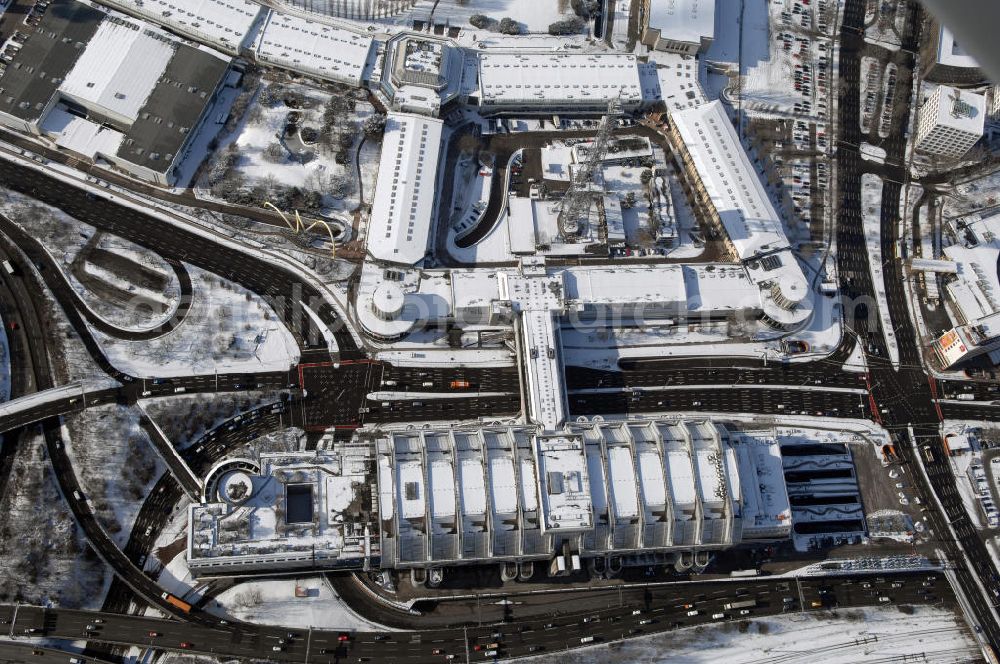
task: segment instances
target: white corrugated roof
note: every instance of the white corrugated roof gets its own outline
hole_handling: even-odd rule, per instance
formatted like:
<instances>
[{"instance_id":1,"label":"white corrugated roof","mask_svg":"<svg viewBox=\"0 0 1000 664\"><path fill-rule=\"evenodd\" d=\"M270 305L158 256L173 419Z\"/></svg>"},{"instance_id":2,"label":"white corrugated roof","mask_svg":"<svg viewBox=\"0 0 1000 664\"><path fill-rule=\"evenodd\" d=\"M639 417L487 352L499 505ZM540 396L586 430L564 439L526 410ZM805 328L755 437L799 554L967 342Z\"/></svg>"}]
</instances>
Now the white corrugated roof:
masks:
<instances>
[{"instance_id":1,"label":"white corrugated roof","mask_svg":"<svg viewBox=\"0 0 1000 664\"><path fill-rule=\"evenodd\" d=\"M747 259L759 254L772 252L789 246L781 222L743 148L721 102L714 101L701 106L672 113L671 117L689 153L700 178L740 258Z\"/></svg>"},{"instance_id":2,"label":"white corrugated roof","mask_svg":"<svg viewBox=\"0 0 1000 664\"><path fill-rule=\"evenodd\" d=\"M272 13L257 42L257 56L262 61L297 70L311 72L321 77L342 81L359 86L373 41L370 36L358 34L348 30L319 23L295 16Z\"/></svg>"},{"instance_id":3,"label":"white corrugated roof","mask_svg":"<svg viewBox=\"0 0 1000 664\"><path fill-rule=\"evenodd\" d=\"M547 101L572 101L582 103L603 103L620 96L622 102L639 102L643 99L636 57L630 54L590 54L566 53L522 54L508 53L484 53L480 54L479 73L483 100L488 103L511 103L521 101L536 103Z\"/></svg>"},{"instance_id":4,"label":"white corrugated roof","mask_svg":"<svg viewBox=\"0 0 1000 664\"><path fill-rule=\"evenodd\" d=\"M716 0L651 0L649 5L648 22L649 28L659 30L661 38L670 40L693 43L699 43L703 37L714 38Z\"/></svg>"},{"instance_id":5,"label":"white corrugated roof","mask_svg":"<svg viewBox=\"0 0 1000 664\"><path fill-rule=\"evenodd\" d=\"M161 35L147 30L132 22L104 19L59 89L61 93L88 106L106 110L109 115L123 117L133 121L167 66L174 53L174 45Z\"/></svg>"},{"instance_id":6,"label":"white corrugated roof","mask_svg":"<svg viewBox=\"0 0 1000 664\"><path fill-rule=\"evenodd\" d=\"M410 114L390 113L387 118L373 205L368 231L367 250L374 258L382 261L411 265L422 259L426 253L435 206L436 194L435 186L443 121Z\"/></svg>"}]
</instances>

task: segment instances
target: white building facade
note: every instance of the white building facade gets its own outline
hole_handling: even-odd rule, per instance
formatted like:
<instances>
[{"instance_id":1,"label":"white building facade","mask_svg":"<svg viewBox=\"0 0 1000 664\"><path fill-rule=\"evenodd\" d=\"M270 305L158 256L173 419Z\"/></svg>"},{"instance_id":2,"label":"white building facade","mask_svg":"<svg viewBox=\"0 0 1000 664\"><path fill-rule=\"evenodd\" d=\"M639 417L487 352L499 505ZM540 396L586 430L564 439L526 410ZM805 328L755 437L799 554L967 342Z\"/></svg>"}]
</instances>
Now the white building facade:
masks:
<instances>
[{"instance_id":1,"label":"white building facade","mask_svg":"<svg viewBox=\"0 0 1000 664\"><path fill-rule=\"evenodd\" d=\"M939 86L932 94L920 109L915 145L917 150L945 158L959 158L965 155L983 135L985 119L985 100L983 95L963 91L947 86Z\"/></svg>"}]
</instances>

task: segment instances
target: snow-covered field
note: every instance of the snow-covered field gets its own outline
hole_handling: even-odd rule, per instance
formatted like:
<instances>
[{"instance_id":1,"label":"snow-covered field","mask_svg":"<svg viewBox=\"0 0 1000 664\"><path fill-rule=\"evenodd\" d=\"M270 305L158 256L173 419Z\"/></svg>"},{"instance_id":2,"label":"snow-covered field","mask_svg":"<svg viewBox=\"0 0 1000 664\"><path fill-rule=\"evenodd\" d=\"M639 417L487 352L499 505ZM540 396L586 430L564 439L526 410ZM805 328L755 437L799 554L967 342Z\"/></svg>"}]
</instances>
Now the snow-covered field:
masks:
<instances>
[{"instance_id":1,"label":"snow-covered field","mask_svg":"<svg viewBox=\"0 0 1000 664\"><path fill-rule=\"evenodd\" d=\"M116 367L134 375L148 377L168 377L217 372L224 373L286 370L298 361L299 349L289 330L278 321L274 310L260 298L241 286L193 266L186 266L191 276L194 293L191 307L185 320L170 332L153 340L137 342L114 339L93 329L95 337Z\"/></svg>"},{"instance_id":2,"label":"snow-covered field","mask_svg":"<svg viewBox=\"0 0 1000 664\"><path fill-rule=\"evenodd\" d=\"M87 544L84 536L78 530L53 478L41 434L28 434L23 437L14 458L9 480L0 498L0 601L11 602L15 599L37 605L50 603L69 608L99 608L103 599L102 591L108 571Z\"/></svg>"},{"instance_id":3,"label":"snow-covered field","mask_svg":"<svg viewBox=\"0 0 1000 664\"><path fill-rule=\"evenodd\" d=\"M166 468L152 446L146 433L138 426L138 409L116 405L93 407L67 418L65 426L70 434L64 438L65 447L83 491L93 506L94 512L111 537L121 546L127 542L132 525L144 499Z\"/></svg>"},{"instance_id":4,"label":"snow-covered field","mask_svg":"<svg viewBox=\"0 0 1000 664\"><path fill-rule=\"evenodd\" d=\"M665 664L852 664L864 662L913 661L944 663L977 661L981 658L979 649L963 621L952 611L936 607L914 607L911 614L909 609L850 609L833 612L802 613L686 629L565 654L547 656L526 660L543 664L618 664L622 663Z\"/></svg>"},{"instance_id":5,"label":"snow-covered field","mask_svg":"<svg viewBox=\"0 0 1000 664\"><path fill-rule=\"evenodd\" d=\"M282 625L287 627L378 631L387 629L360 616L343 603L324 577L305 577L274 580L252 581L235 585L217 596L217 602L210 606L211 612L254 623ZM305 591L308 597L295 597L296 586Z\"/></svg>"}]
</instances>

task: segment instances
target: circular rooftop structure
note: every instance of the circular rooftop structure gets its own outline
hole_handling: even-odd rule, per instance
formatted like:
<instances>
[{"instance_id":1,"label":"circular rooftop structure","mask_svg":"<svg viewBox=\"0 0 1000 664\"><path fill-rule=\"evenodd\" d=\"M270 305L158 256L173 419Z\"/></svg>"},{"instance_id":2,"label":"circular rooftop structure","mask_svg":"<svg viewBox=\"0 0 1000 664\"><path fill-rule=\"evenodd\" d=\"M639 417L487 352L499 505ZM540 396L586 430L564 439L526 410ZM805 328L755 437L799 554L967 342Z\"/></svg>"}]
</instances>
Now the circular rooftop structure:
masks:
<instances>
[{"instance_id":1,"label":"circular rooftop structure","mask_svg":"<svg viewBox=\"0 0 1000 664\"><path fill-rule=\"evenodd\" d=\"M804 301L808 296L809 288L804 276L792 273L785 273L780 279L775 281L771 287L771 295L775 302L780 306L790 311L794 309Z\"/></svg>"},{"instance_id":2,"label":"circular rooftop structure","mask_svg":"<svg viewBox=\"0 0 1000 664\"><path fill-rule=\"evenodd\" d=\"M405 298L401 288L395 283L391 282L387 282L377 286L373 294L371 304L372 310L376 316L385 321L390 321L398 319L402 312Z\"/></svg>"},{"instance_id":3,"label":"circular rooftop structure","mask_svg":"<svg viewBox=\"0 0 1000 664\"><path fill-rule=\"evenodd\" d=\"M219 483L219 497L226 502L235 505L240 505L253 496L253 481L248 473L241 471L231 471L220 478Z\"/></svg>"}]
</instances>

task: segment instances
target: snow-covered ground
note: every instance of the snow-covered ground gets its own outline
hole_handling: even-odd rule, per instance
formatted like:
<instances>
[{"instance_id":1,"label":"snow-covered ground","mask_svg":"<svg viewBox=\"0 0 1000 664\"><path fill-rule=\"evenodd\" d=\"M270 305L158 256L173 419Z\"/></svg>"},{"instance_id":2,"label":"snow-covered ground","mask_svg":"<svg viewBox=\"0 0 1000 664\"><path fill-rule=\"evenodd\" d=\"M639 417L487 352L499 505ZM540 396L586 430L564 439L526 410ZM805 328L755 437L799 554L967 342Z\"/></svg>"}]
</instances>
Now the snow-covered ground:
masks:
<instances>
[{"instance_id":1,"label":"snow-covered ground","mask_svg":"<svg viewBox=\"0 0 1000 664\"><path fill-rule=\"evenodd\" d=\"M306 576L299 578L252 581L238 584L222 592L208 608L213 613L253 623L279 625L290 627L305 628L382 631L389 629L365 619L345 605L323 576L311 577ZM306 597L295 597L296 586L306 592Z\"/></svg>"},{"instance_id":2,"label":"snow-covered ground","mask_svg":"<svg viewBox=\"0 0 1000 664\"><path fill-rule=\"evenodd\" d=\"M0 199L0 210L39 241L60 269L64 277L91 310L112 325L126 329L140 330L157 326L175 312L179 299L179 283L172 269L162 257L121 237L102 233L95 239L96 229L55 207L43 204L12 191L5 191ZM92 242L94 247L119 255L124 261L121 266L135 276L139 276L142 269L159 276L166 286L154 288L137 283L100 261L89 258L85 261L85 247ZM97 287L112 295L112 300L80 282L77 271L85 272Z\"/></svg>"},{"instance_id":3,"label":"snow-covered ground","mask_svg":"<svg viewBox=\"0 0 1000 664\"><path fill-rule=\"evenodd\" d=\"M120 369L137 376L164 377L211 373L215 371L226 373L286 370L299 360L299 349L289 330L278 321L274 310L259 297L242 287L194 266L186 265L192 279L193 295L191 307L184 321L170 332L152 340L136 342L112 338L96 330L91 330L113 364Z\"/></svg>"},{"instance_id":4,"label":"snow-covered ground","mask_svg":"<svg viewBox=\"0 0 1000 664\"><path fill-rule=\"evenodd\" d=\"M350 97L355 106L346 120L341 120L342 126L352 127L352 144L344 150L350 155L350 163L338 164L335 159L338 145L303 144L298 133L291 137L283 137L288 117L293 113L299 116L298 127L322 131L324 124L324 111L333 94L307 85L284 83L262 83L262 88L269 86L300 97L304 102L300 107L292 108L279 99L262 101L260 94L256 95L234 131L221 138L218 152L221 156L232 149L237 156L230 178L239 183L244 190L262 186L273 191L279 185L323 193L323 205L329 209L343 212L354 210L359 204L359 189L354 155L362 136L362 124L376 111L366 100ZM350 181L349 194L342 197L332 196L331 178L345 178ZM268 147L277 143L284 145L279 159L269 158L265 154ZM209 196L206 180L202 178L198 195ZM372 159L371 151L362 150L362 159ZM306 152L303 157L298 154L300 150ZM373 159L379 157L377 149Z\"/></svg>"},{"instance_id":5,"label":"snow-covered ground","mask_svg":"<svg viewBox=\"0 0 1000 664\"><path fill-rule=\"evenodd\" d=\"M985 176L956 185L951 196L944 196L939 199L942 205L944 218L950 218L967 214L987 208L995 208L1000 202L1000 169Z\"/></svg>"},{"instance_id":6,"label":"snow-covered ground","mask_svg":"<svg viewBox=\"0 0 1000 664\"><path fill-rule=\"evenodd\" d=\"M29 433L23 437L13 459L9 480L0 496L0 529L4 534L0 539L0 602L20 601L38 605L52 604L69 608L100 608L105 580L111 578L105 567L86 544L60 494L52 474L41 434Z\"/></svg>"},{"instance_id":7,"label":"snow-covered ground","mask_svg":"<svg viewBox=\"0 0 1000 664\"><path fill-rule=\"evenodd\" d=\"M882 47L894 52L901 47L901 38L897 31L903 27L898 25L903 17L903 12L898 18L896 13L897 2L878 2L872 3L878 8L871 23L867 25L865 33L865 42Z\"/></svg>"},{"instance_id":8,"label":"snow-covered ground","mask_svg":"<svg viewBox=\"0 0 1000 664\"><path fill-rule=\"evenodd\" d=\"M83 492L91 503L94 513L113 539L122 547L127 542L132 526L145 497L166 469L145 432L138 426L138 409L117 405L106 405L90 408L66 419L65 427L70 435L64 437L66 452L71 461Z\"/></svg>"},{"instance_id":9,"label":"snow-covered ground","mask_svg":"<svg viewBox=\"0 0 1000 664\"><path fill-rule=\"evenodd\" d=\"M855 664L860 662L921 661L940 664L973 661L982 658L979 649L964 623L954 612L943 608L922 606L911 609L885 608L846 609L834 612L810 612L695 627L588 649L527 660L544 664L571 662L575 664L617 664L623 662L641 662L645 664L716 664L759 664L780 662L784 664Z\"/></svg>"}]
</instances>

